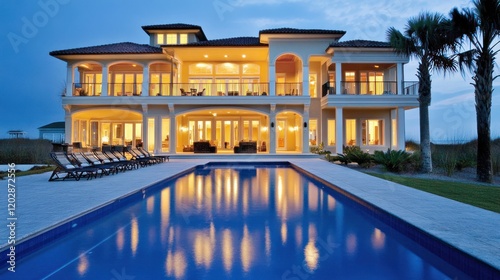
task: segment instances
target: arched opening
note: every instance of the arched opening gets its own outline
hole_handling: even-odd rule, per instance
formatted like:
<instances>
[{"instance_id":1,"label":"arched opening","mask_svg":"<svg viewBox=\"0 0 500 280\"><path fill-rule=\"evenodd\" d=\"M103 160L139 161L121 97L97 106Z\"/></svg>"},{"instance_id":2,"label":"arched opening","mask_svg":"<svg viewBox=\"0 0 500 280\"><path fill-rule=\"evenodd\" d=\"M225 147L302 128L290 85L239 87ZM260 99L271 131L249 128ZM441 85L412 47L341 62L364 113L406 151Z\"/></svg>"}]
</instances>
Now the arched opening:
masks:
<instances>
[{"instance_id":1,"label":"arched opening","mask_svg":"<svg viewBox=\"0 0 500 280\"><path fill-rule=\"evenodd\" d=\"M159 62L150 65L149 68L150 77L149 94L151 96L172 96L174 91L174 85L177 81L177 69L173 68L171 63Z\"/></svg>"},{"instance_id":2,"label":"arched opening","mask_svg":"<svg viewBox=\"0 0 500 280\"><path fill-rule=\"evenodd\" d=\"M102 92L102 67L99 63L93 62L83 62L74 66L74 71L73 75L74 79L73 84L73 89L72 93L65 93L75 96L100 96Z\"/></svg>"},{"instance_id":3,"label":"arched opening","mask_svg":"<svg viewBox=\"0 0 500 280\"><path fill-rule=\"evenodd\" d=\"M108 88L108 95L113 96L135 96L142 95L143 71L142 65L134 62L123 62L121 63L114 64L109 67Z\"/></svg>"},{"instance_id":4,"label":"arched opening","mask_svg":"<svg viewBox=\"0 0 500 280\"><path fill-rule=\"evenodd\" d=\"M142 146L142 114L130 110L116 109L96 109L94 110L87 110L76 112L72 114L71 136L72 142L80 142L82 147L95 148L107 145L117 146L118 145L125 146L129 145L138 146Z\"/></svg>"},{"instance_id":5,"label":"arched opening","mask_svg":"<svg viewBox=\"0 0 500 280\"><path fill-rule=\"evenodd\" d=\"M303 94L302 89L302 63L301 59L297 56L293 54L284 54L279 56L276 60L275 64L276 78L276 95L280 96L287 95L294 95L294 96Z\"/></svg>"},{"instance_id":6,"label":"arched opening","mask_svg":"<svg viewBox=\"0 0 500 280\"><path fill-rule=\"evenodd\" d=\"M302 149L302 145L303 119L301 115L295 112L289 111L285 111L277 114L276 119L275 129L276 133L276 148L277 152L300 152Z\"/></svg>"},{"instance_id":7,"label":"arched opening","mask_svg":"<svg viewBox=\"0 0 500 280\"><path fill-rule=\"evenodd\" d=\"M246 109L234 108L215 108L193 111L177 116L176 120L177 126L177 152L195 152L195 142L209 142L210 146L217 147L211 152L224 153L236 153L241 151L235 148L247 143L255 146L255 152L262 153L267 153L269 150L269 119L267 115L260 112Z\"/></svg>"}]
</instances>

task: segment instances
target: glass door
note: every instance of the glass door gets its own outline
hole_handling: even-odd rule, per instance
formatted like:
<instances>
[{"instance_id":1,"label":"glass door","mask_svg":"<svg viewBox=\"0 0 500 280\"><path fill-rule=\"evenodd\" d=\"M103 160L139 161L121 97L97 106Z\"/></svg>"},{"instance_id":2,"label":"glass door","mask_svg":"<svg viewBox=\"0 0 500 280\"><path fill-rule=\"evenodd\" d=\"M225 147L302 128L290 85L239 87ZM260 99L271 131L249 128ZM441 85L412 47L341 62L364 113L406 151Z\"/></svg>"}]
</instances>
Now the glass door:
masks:
<instances>
[{"instance_id":1,"label":"glass door","mask_svg":"<svg viewBox=\"0 0 500 280\"><path fill-rule=\"evenodd\" d=\"M278 120L277 123L277 149L280 150L286 150L286 128L287 130L286 124L286 120Z\"/></svg>"}]
</instances>

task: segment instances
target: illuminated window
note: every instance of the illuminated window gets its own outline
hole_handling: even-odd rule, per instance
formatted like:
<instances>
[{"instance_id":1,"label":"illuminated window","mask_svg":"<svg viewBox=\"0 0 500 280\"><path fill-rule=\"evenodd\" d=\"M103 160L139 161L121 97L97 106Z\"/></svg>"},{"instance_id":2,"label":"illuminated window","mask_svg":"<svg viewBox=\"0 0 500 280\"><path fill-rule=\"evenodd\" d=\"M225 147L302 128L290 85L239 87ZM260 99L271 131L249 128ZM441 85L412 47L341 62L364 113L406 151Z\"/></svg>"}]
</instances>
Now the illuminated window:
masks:
<instances>
[{"instance_id":1,"label":"illuminated window","mask_svg":"<svg viewBox=\"0 0 500 280\"><path fill-rule=\"evenodd\" d=\"M170 137L170 119L166 118L162 118L162 142L162 146L161 148L162 152L167 152L169 151Z\"/></svg>"},{"instance_id":2,"label":"illuminated window","mask_svg":"<svg viewBox=\"0 0 500 280\"><path fill-rule=\"evenodd\" d=\"M216 65L216 74L239 74L239 65L232 63L224 63Z\"/></svg>"},{"instance_id":3,"label":"illuminated window","mask_svg":"<svg viewBox=\"0 0 500 280\"><path fill-rule=\"evenodd\" d=\"M355 72L345 72L345 77L343 94L356 94L356 89Z\"/></svg>"},{"instance_id":4,"label":"illuminated window","mask_svg":"<svg viewBox=\"0 0 500 280\"><path fill-rule=\"evenodd\" d=\"M313 98L317 97L317 75L315 74L309 74L309 95Z\"/></svg>"},{"instance_id":5,"label":"illuminated window","mask_svg":"<svg viewBox=\"0 0 500 280\"><path fill-rule=\"evenodd\" d=\"M392 129L391 128L392 136L392 144L393 146L397 145L397 123L396 119L392 119L391 123Z\"/></svg>"},{"instance_id":6,"label":"illuminated window","mask_svg":"<svg viewBox=\"0 0 500 280\"><path fill-rule=\"evenodd\" d=\"M346 144L350 146L356 145L356 120L354 119L347 119L346 122Z\"/></svg>"},{"instance_id":7,"label":"illuminated window","mask_svg":"<svg viewBox=\"0 0 500 280\"><path fill-rule=\"evenodd\" d=\"M165 39L164 34L157 34L157 44L160 45L165 44Z\"/></svg>"},{"instance_id":8,"label":"illuminated window","mask_svg":"<svg viewBox=\"0 0 500 280\"><path fill-rule=\"evenodd\" d=\"M257 64L243 64L242 69L243 74L252 75L256 75L260 74L260 66Z\"/></svg>"},{"instance_id":9,"label":"illuminated window","mask_svg":"<svg viewBox=\"0 0 500 280\"><path fill-rule=\"evenodd\" d=\"M211 64L201 63L197 63L195 64L190 64L189 67L189 74L192 75L207 75L212 74L213 70L213 66Z\"/></svg>"},{"instance_id":10,"label":"illuminated window","mask_svg":"<svg viewBox=\"0 0 500 280\"><path fill-rule=\"evenodd\" d=\"M334 119L329 119L327 122L328 142L328 146L332 146L336 145L336 120Z\"/></svg>"},{"instance_id":11,"label":"illuminated window","mask_svg":"<svg viewBox=\"0 0 500 280\"><path fill-rule=\"evenodd\" d=\"M147 121L148 129L148 143L147 150L150 152L154 152L155 142L155 119L153 118L148 118L148 123Z\"/></svg>"},{"instance_id":12,"label":"illuminated window","mask_svg":"<svg viewBox=\"0 0 500 280\"><path fill-rule=\"evenodd\" d=\"M362 122L362 144L365 145L383 145L382 130L383 121L381 120L366 120Z\"/></svg>"},{"instance_id":13,"label":"illuminated window","mask_svg":"<svg viewBox=\"0 0 500 280\"><path fill-rule=\"evenodd\" d=\"M174 45L177 44L177 34L167 34L167 41L166 43L170 45Z\"/></svg>"},{"instance_id":14,"label":"illuminated window","mask_svg":"<svg viewBox=\"0 0 500 280\"><path fill-rule=\"evenodd\" d=\"M188 42L188 34L180 34L180 42L178 43L183 44L187 44Z\"/></svg>"},{"instance_id":15,"label":"illuminated window","mask_svg":"<svg viewBox=\"0 0 500 280\"><path fill-rule=\"evenodd\" d=\"M317 119L310 119L309 122L309 145L314 146L318 145L317 140Z\"/></svg>"}]
</instances>

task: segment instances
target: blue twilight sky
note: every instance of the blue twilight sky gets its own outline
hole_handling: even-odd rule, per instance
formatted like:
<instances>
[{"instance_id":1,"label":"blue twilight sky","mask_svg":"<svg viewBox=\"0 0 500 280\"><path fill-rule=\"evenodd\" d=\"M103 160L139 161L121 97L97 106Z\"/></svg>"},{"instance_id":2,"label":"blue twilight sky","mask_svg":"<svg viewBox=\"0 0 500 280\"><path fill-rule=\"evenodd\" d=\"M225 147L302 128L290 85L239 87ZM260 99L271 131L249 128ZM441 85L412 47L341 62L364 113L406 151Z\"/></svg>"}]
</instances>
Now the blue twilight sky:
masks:
<instances>
[{"instance_id":1,"label":"blue twilight sky","mask_svg":"<svg viewBox=\"0 0 500 280\"><path fill-rule=\"evenodd\" d=\"M259 30L282 27L332 29L348 31L342 40L361 39L386 41L386 30L392 25L402 31L408 19L422 11L440 12L446 14L454 7L470 7L470 0L439 1L431 0L382 0L378 1L362 0L354 1L322 0L186 0L182 1L152 0L139 1L133 0L107 1L97 0L0 0L0 93L2 97L0 116L0 138L8 137L7 130L20 129L28 132L30 138L38 137L38 127L56 121L64 121L64 116L60 96L65 84L66 63L50 56L49 51L120 42L148 43L148 36L140 27L153 24L182 23L201 25L208 39L226 38L241 36L258 36ZM467 139L476 137L474 99L470 75L453 74L446 77L439 73L433 73L432 104L430 108L431 136L434 141ZM500 79L496 79L495 85L497 89L493 96L492 119L492 137L500 137L500 127L495 121L500 120L500 99L498 95ZM407 139L418 140L418 108L406 112ZM411 61L405 68L405 80L416 80L416 61ZM495 74L500 72L498 65Z\"/></svg>"}]
</instances>

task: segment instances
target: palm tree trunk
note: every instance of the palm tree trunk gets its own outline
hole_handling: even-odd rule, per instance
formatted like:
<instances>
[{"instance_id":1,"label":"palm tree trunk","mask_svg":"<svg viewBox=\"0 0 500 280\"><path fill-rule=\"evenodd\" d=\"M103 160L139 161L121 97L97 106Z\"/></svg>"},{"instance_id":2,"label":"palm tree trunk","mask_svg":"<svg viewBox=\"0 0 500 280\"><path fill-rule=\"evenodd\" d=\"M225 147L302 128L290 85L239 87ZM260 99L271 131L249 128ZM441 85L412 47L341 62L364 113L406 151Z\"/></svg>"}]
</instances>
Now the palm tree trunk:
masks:
<instances>
[{"instance_id":1,"label":"palm tree trunk","mask_svg":"<svg viewBox=\"0 0 500 280\"><path fill-rule=\"evenodd\" d=\"M475 74L474 81L476 106L477 128L478 139L477 148L477 167L476 172L478 181L490 183L493 181L492 171L491 148L491 136L490 132L491 112L491 106L493 89L492 85L493 79L493 60L491 55L487 52L482 52L477 59L477 70Z\"/></svg>"},{"instance_id":2,"label":"palm tree trunk","mask_svg":"<svg viewBox=\"0 0 500 280\"><path fill-rule=\"evenodd\" d=\"M421 171L425 173L432 173L432 160L431 151L430 136L429 113L429 108L431 101L431 79L429 69L429 64L425 58L423 57L418 69L417 75L419 79L419 106L420 128L420 137L421 159Z\"/></svg>"}]
</instances>

